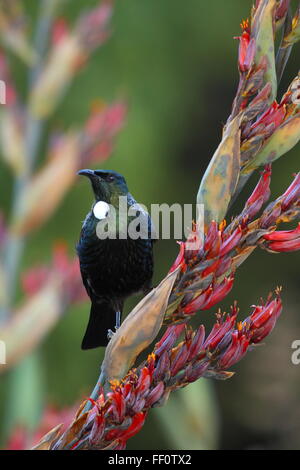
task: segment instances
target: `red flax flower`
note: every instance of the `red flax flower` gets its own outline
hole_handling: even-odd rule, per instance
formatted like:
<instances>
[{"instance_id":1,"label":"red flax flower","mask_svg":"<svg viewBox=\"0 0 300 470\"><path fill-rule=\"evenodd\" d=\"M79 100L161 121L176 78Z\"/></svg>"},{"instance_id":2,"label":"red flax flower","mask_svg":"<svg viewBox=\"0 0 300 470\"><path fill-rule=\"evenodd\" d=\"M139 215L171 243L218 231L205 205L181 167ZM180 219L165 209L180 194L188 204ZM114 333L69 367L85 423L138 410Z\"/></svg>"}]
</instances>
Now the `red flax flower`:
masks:
<instances>
[{"instance_id":1,"label":"red flax flower","mask_svg":"<svg viewBox=\"0 0 300 470\"><path fill-rule=\"evenodd\" d=\"M102 387L96 400L90 400L93 406L91 410L79 415L64 434L60 435L51 448L56 449L70 449L74 450L87 449L125 449L128 439L135 435L142 428L150 408L165 403L171 391L182 387L202 377L209 377L224 379L233 375L226 370L243 358L247 351L265 338L272 330L282 310L281 302L278 290L275 299L268 298L265 304L253 307L253 313L242 322L237 323L238 310L236 304L232 307L230 315L217 313L215 325L205 339L205 329L203 325L195 330L185 325L174 325L168 328L159 342L155 345L154 352L139 368L131 370L123 380L112 383L108 393ZM179 338L183 335L183 340L178 343Z\"/></svg>"},{"instance_id":2,"label":"red flax flower","mask_svg":"<svg viewBox=\"0 0 300 470\"><path fill-rule=\"evenodd\" d=\"M54 46L58 44L65 38L70 34L70 29L67 22L65 18L61 17L56 19L53 25L51 33L51 42Z\"/></svg>"},{"instance_id":3,"label":"red flax flower","mask_svg":"<svg viewBox=\"0 0 300 470\"><path fill-rule=\"evenodd\" d=\"M293 231L273 232L280 222L293 220L299 212L300 192L300 174L296 175L294 180L285 193L276 200L268 205L259 218L253 220L270 196L271 165L266 165L258 183L247 201L243 210L239 216L235 217L227 227L225 223L218 224L214 221L211 222L204 237L204 241L198 252L194 253L192 258L188 255L186 242L181 242L178 256L171 270L181 266L181 271L170 298L169 304L178 306L174 309L166 312L165 319L165 324L185 321L198 311L209 310L226 297L233 287L235 271L239 266L249 255L257 245L270 251L294 251L300 249L300 231L299 227Z\"/></svg>"},{"instance_id":4,"label":"red flax flower","mask_svg":"<svg viewBox=\"0 0 300 470\"><path fill-rule=\"evenodd\" d=\"M9 438L5 448L8 450L25 450L28 446L30 442L32 445L36 444L43 436L47 432L54 427L64 422L63 431L69 425L76 410L76 406L70 407L72 408L58 409L50 404L44 411L41 419L38 426L33 433L28 431L22 426L18 426L14 428Z\"/></svg>"},{"instance_id":5,"label":"red flax flower","mask_svg":"<svg viewBox=\"0 0 300 470\"><path fill-rule=\"evenodd\" d=\"M300 249L300 224L298 224L297 228L292 230L286 231L277 231L264 235L264 239L268 241L267 246L267 250L275 252L289 252L296 251Z\"/></svg>"},{"instance_id":6,"label":"red flax flower","mask_svg":"<svg viewBox=\"0 0 300 470\"><path fill-rule=\"evenodd\" d=\"M82 285L79 267L77 258L69 259L67 252L67 247L65 243L61 242L55 245L53 252L53 256L51 265L40 265L27 270L22 276L21 282L24 292L29 296L31 296L38 292L47 282L53 275L60 280L63 293L66 300L72 303L84 300L86 296Z\"/></svg>"},{"instance_id":7,"label":"red flax flower","mask_svg":"<svg viewBox=\"0 0 300 470\"><path fill-rule=\"evenodd\" d=\"M0 248L1 250L4 246L8 235L8 230L5 219L4 215L1 211L0 214Z\"/></svg>"},{"instance_id":8,"label":"red flax flower","mask_svg":"<svg viewBox=\"0 0 300 470\"><path fill-rule=\"evenodd\" d=\"M238 37L235 37L235 39L239 39L240 42L239 47L238 61L240 73L244 73L249 71L252 65L254 58L256 49L255 42L254 38L251 38L251 34L249 22L248 20L241 22L242 35Z\"/></svg>"},{"instance_id":9,"label":"red flax flower","mask_svg":"<svg viewBox=\"0 0 300 470\"><path fill-rule=\"evenodd\" d=\"M184 242L178 242L180 249L177 257L175 261L169 271L169 273L174 272L180 265L182 273L186 270L188 263L192 263L197 261L197 257L203 246L203 238L202 234L199 229L197 223L193 222L191 231L186 241Z\"/></svg>"},{"instance_id":10,"label":"red flax flower","mask_svg":"<svg viewBox=\"0 0 300 470\"><path fill-rule=\"evenodd\" d=\"M269 199L270 195L270 191L271 169L271 165L267 165L262 173L261 177L258 183L253 192L246 202L245 208L249 211L253 212L255 211L255 215L259 211L264 203ZM249 212L248 213L249 218Z\"/></svg>"},{"instance_id":11,"label":"red flax flower","mask_svg":"<svg viewBox=\"0 0 300 470\"><path fill-rule=\"evenodd\" d=\"M242 323L241 327L241 331L247 333L250 339L250 342L256 344L260 342L271 332L274 327L276 322L282 311L282 304L281 300L279 296L280 292L278 288L276 292L277 296L273 301L270 296L264 306L256 306L252 314Z\"/></svg>"},{"instance_id":12,"label":"red flax flower","mask_svg":"<svg viewBox=\"0 0 300 470\"><path fill-rule=\"evenodd\" d=\"M276 100L275 100L272 104L257 120L251 127L252 130L258 127L258 126L262 126L266 127L272 125L273 129L274 130L282 123L285 117L286 113L286 107L284 102L282 103L278 104Z\"/></svg>"},{"instance_id":13,"label":"red flax flower","mask_svg":"<svg viewBox=\"0 0 300 470\"><path fill-rule=\"evenodd\" d=\"M87 50L92 50L103 43L109 35L109 21L112 15L112 5L108 2L99 3L99 5L82 16L79 21L76 28L78 34L82 43Z\"/></svg>"},{"instance_id":14,"label":"red flax flower","mask_svg":"<svg viewBox=\"0 0 300 470\"><path fill-rule=\"evenodd\" d=\"M0 78L5 82L6 90L6 105L11 106L15 105L17 102L17 96L14 84L11 78L11 74L8 62L4 53L0 48Z\"/></svg>"},{"instance_id":15,"label":"red flax flower","mask_svg":"<svg viewBox=\"0 0 300 470\"><path fill-rule=\"evenodd\" d=\"M100 104L95 103L92 107L91 112L84 127L81 137L81 148L80 155L82 162L89 163L106 159L111 152L115 135L119 132L124 123L126 112L126 107L122 102L117 102L109 106L102 103Z\"/></svg>"},{"instance_id":16,"label":"red flax flower","mask_svg":"<svg viewBox=\"0 0 300 470\"><path fill-rule=\"evenodd\" d=\"M287 13L290 2L290 0L279 0L278 4L276 9L275 18L277 21L285 17Z\"/></svg>"},{"instance_id":17,"label":"red flax flower","mask_svg":"<svg viewBox=\"0 0 300 470\"><path fill-rule=\"evenodd\" d=\"M186 265L184 257L185 251L185 243L183 242L178 242L180 249L178 255L170 269L169 272L170 273L174 272L179 266L181 267L181 271L183 271L183 273L186 269Z\"/></svg>"}]
</instances>

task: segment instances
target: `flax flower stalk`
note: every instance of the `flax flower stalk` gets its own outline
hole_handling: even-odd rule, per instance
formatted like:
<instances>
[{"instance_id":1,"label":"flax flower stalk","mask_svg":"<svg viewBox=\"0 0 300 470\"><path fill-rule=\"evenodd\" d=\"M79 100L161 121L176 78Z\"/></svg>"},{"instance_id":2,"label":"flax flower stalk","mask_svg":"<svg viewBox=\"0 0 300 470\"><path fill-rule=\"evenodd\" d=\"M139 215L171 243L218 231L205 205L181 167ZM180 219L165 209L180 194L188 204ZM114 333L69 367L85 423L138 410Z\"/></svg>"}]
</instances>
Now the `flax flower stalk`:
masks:
<instances>
[{"instance_id":1,"label":"flax flower stalk","mask_svg":"<svg viewBox=\"0 0 300 470\"><path fill-rule=\"evenodd\" d=\"M295 79L281 100L276 101L277 87L275 48L276 35L287 21L289 1L257 0L253 6L250 19L241 23L242 31L239 41L238 66L240 81L230 116L224 128L222 140L201 182L197 201L205 204L204 234L200 232L200 226L195 223L187 242L181 242L178 256L170 270L176 277L171 293L167 297L167 307L164 315L165 333L153 348L153 352L143 363L135 364L141 348L129 340L127 346L129 353L121 353L122 331L115 334L113 341L116 347L107 349L105 362L110 364L119 356L118 367L122 374L115 376L107 371L100 381L92 398L82 404L73 422L63 434L59 430L44 438L42 445L50 449L124 449L128 439L141 430L151 406L163 406L172 391L185 386L201 377L225 379L232 375L230 368L271 332L282 310L280 289L276 289L275 298L269 296L266 302L255 307L243 322L237 320L238 310L236 302L227 316L218 310L215 323L210 333L206 334L203 324L195 331L188 325L189 319L199 311L212 309L227 296L232 289L238 268L257 247L271 251L290 251L299 249L299 227L288 231L277 231L280 223L299 219L300 199L299 173L282 196L265 206L270 197L271 163L295 145L300 137L298 92L299 78ZM260 166L264 167L259 182L246 202L243 211L228 223L224 219L232 201L238 194L252 172ZM139 327L134 310L126 319L127 325L138 334ZM190 241L198 242L194 248L190 249ZM147 317L147 304L143 313Z\"/></svg>"}]
</instances>

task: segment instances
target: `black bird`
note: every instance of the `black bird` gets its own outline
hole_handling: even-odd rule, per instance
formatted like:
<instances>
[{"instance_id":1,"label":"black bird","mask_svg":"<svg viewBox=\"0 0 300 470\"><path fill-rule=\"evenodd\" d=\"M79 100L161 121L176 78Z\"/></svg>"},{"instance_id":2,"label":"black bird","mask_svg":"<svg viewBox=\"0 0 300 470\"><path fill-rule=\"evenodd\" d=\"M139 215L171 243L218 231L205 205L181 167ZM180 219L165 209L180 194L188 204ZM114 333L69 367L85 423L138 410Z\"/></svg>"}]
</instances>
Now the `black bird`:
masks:
<instances>
[{"instance_id":1,"label":"black bird","mask_svg":"<svg viewBox=\"0 0 300 470\"><path fill-rule=\"evenodd\" d=\"M125 179L121 174L113 171L83 169L77 174L87 176L90 180L95 198L92 208L83 223L79 242L76 248L80 262L80 266L83 283L92 302L88 325L82 343L82 349L90 349L102 346L106 346L114 328L119 326L121 318L124 300L131 294L142 291L146 292L150 290L153 271L153 242L155 237L150 216L135 200L129 192ZM136 227L137 237L131 237L129 232ZM121 209L119 196L123 196L122 201L123 207ZM99 235L101 228L105 236Z\"/></svg>"}]
</instances>

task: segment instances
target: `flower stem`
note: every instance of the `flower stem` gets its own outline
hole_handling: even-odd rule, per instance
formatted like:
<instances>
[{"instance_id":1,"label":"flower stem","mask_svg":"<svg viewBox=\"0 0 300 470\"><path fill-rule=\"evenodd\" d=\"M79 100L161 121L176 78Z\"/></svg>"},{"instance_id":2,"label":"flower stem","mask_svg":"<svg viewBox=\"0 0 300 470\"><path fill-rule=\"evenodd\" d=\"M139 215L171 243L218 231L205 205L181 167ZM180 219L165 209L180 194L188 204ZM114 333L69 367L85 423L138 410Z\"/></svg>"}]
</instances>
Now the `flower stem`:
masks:
<instances>
[{"instance_id":1,"label":"flower stem","mask_svg":"<svg viewBox=\"0 0 300 470\"><path fill-rule=\"evenodd\" d=\"M40 378L39 359L37 355L33 354L26 358L10 375L8 395L8 403L6 409L6 429L8 434L14 426L21 423L29 430L33 428L39 418L38 416L32 417L32 395L36 404L41 408L42 398L42 389L39 383ZM27 108L24 151L26 162L26 167L23 173L17 177L15 182L13 202L11 214L12 220L19 219L24 209L24 193L30 181L32 173L34 169L43 132L43 121L32 115ZM0 313L0 320L4 321L8 319L15 300L18 283L18 276L26 241L24 236L17 234L10 234L5 249L5 258L4 262L7 279L7 292L5 302ZM30 91L42 67L43 59L48 43L49 32L51 27L53 10L51 6L54 0L42 0L37 24L34 45L38 55L37 61L28 73L28 86ZM15 407L15 400L19 393L28 388L30 382L30 393L23 397L22 409Z\"/></svg>"}]
</instances>

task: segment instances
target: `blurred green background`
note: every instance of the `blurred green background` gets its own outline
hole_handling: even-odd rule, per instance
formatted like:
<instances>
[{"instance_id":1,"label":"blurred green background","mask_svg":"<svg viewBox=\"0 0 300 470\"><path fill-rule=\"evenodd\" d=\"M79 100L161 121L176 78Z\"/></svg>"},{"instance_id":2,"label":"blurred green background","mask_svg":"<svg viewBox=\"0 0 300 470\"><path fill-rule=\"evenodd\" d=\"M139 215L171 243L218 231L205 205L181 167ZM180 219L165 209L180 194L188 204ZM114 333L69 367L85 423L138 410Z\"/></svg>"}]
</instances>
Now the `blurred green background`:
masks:
<instances>
[{"instance_id":1,"label":"blurred green background","mask_svg":"<svg viewBox=\"0 0 300 470\"><path fill-rule=\"evenodd\" d=\"M177 0L118 0L115 7L112 38L94 53L87 67L78 75L50 123L50 129L82 123L87 117L91 103L99 97L109 102L117 98L126 99L129 109L125 126L118 136L113 154L104 166L123 173L135 198L147 205L154 203L187 203L194 202L201 177L220 139L222 123L226 121L237 85L238 75L236 64L238 43L232 38L239 34L239 22L249 14L251 1L228 0L224 2L191 0L184 2ZM233 291L222 306L227 310L234 299L238 299L242 318L248 315L250 305L259 301L278 285L283 285L284 312L266 345L259 347L233 369L236 373L232 379L222 382L203 380L173 395L166 406L152 411L143 430L128 442L128 449L225 448L300 448L300 367L291 363L291 343L300 336L299 254L273 255L257 250L239 270ZM44 388L45 402L61 407L71 405L88 394L97 378L102 356L101 350L80 351L80 342L87 320L89 306L87 302L69 310L39 348L40 386ZM78 238L81 224L91 204L91 192L86 182L79 180L50 221L29 238L23 262L23 269L50 259L54 240L67 239L72 254ZM292 173L299 170L299 146L273 165L272 194L276 197L289 185ZM167 271L179 249L174 241L160 241L155 248L155 284ZM8 214L12 192L12 177L6 166L0 161L1 205ZM97 1L75 0L64 5L61 14L72 22L84 8L95 5ZM282 83L281 91L285 89L299 69L299 48L295 48ZM2 419L8 394L9 373L1 375L0 406ZM15 80L25 96L25 69L14 60ZM232 211L237 211L257 179L256 174L244 190ZM26 0L24 4L34 25L38 1ZM209 312L202 312L194 322L211 324ZM138 300L134 297L126 306L127 312ZM22 389L15 400L22 401Z\"/></svg>"}]
</instances>

